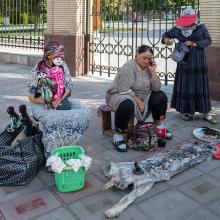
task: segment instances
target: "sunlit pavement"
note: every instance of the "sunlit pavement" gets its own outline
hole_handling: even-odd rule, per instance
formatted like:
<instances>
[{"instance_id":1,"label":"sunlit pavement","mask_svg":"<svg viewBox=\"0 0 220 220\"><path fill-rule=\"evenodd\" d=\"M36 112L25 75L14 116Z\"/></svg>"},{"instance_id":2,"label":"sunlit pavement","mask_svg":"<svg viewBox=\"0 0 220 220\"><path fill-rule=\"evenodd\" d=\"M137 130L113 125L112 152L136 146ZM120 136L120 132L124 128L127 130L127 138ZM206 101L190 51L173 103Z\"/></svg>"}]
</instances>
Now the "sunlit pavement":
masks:
<instances>
[{"instance_id":1,"label":"sunlit pavement","mask_svg":"<svg viewBox=\"0 0 220 220\"><path fill-rule=\"evenodd\" d=\"M111 137L102 134L101 127L101 121L96 114L98 106L104 103L105 92L110 84L111 80L101 79L97 77L86 76L78 78L74 78L74 87L72 95L83 104L87 106L92 110L93 116L88 130L82 139L80 144L93 159L93 164L91 169L86 178L85 188L80 191L69 193L59 193L56 189L53 175L42 169L40 172L29 185L20 187L0 187L0 219L15 220L37 219L42 220L69 219L94 220L104 219L104 211L118 201L122 196L123 192L114 190L102 191L102 187L107 180L102 170L103 165L107 164L111 161L129 161L142 159L153 154L145 152L131 150L126 153L120 153L114 150L111 141ZM191 220L203 219L220 220L220 161L212 160L189 169L167 181L162 183L158 183L148 192L138 199L131 205L127 209L122 212L118 219L130 220L134 219L145 220L151 219L158 220L180 220L184 219ZM3 129L5 124L9 119L6 110L8 106L13 105L17 111L19 104L26 104L29 108L26 85L31 76L30 68L25 66L0 63L0 128ZM211 125L201 119L201 115L197 115L194 121L186 122L181 119L181 115L177 113L172 109L168 109L166 123L167 126L172 130L174 137L171 141L167 141L165 150L194 140L192 133L193 128L204 126L209 126ZM220 102L212 101L214 111L220 120ZM172 92L172 86L163 86L163 90L167 93L169 100ZM161 149L153 153L158 153ZM218 124L214 127L219 128Z\"/></svg>"}]
</instances>

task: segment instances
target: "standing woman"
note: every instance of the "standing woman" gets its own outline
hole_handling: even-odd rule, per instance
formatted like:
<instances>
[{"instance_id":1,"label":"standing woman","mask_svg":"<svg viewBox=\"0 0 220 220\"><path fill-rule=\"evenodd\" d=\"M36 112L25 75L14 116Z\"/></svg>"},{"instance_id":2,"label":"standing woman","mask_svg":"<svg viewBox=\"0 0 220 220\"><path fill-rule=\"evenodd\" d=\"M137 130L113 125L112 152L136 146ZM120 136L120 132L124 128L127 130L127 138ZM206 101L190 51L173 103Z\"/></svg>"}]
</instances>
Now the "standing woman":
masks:
<instances>
[{"instance_id":1,"label":"standing woman","mask_svg":"<svg viewBox=\"0 0 220 220\"><path fill-rule=\"evenodd\" d=\"M151 47L145 45L141 45L137 50L135 58L126 62L118 71L111 87L107 92L106 97L106 102L111 108L115 113L115 121L116 133L113 137L113 142L117 150L122 152L127 151L127 146L124 141L122 133L126 132L128 128L128 123L131 117L135 114L137 121L143 121L152 113L153 118L156 123L160 125L160 117L166 115L167 103L167 97L164 92L160 91L161 85L160 79L157 75L156 70L157 65L153 59L153 51Z\"/></svg>"},{"instance_id":2,"label":"standing woman","mask_svg":"<svg viewBox=\"0 0 220 220\"><path fill-rule=\"evenodd\" d=\"M178 63L175 75L175 79L172 98L171 101L171 107L176 109L178 112L182 113L182 118L185 120L193 120L195 112L203 113L203 119L208 121L211 123L217 123L217 120L215 116L210 114L211 107L211 103L209 90L208 73L208 69L205 52L204 48L208 47L212 42L208 31L205 24L201 23L197 16L195 12L191 7L187 7L181 14L181 16L176 20L176 24L173 28L166 32L162 36L162 43L169 45L171 45L174 38L181 42L185 43L189 47L189 51L187 55L184 60Z\"/></svg>"}]
</instances>

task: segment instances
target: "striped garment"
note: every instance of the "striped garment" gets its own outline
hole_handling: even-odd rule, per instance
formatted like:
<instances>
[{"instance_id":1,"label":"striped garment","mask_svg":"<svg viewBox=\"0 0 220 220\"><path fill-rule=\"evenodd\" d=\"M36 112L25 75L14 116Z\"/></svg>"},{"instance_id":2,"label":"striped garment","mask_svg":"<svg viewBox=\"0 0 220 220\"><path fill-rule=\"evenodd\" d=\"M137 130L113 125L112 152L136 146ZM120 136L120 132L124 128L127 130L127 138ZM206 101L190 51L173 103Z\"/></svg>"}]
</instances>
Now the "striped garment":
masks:
<instances>
[{"instance_id":1,"label":"striped garment","mask_svg":"<svg viewBox=\"0 0 220 220\"><path fill-rule=\"evenodd\" d=\"M37 90L37 84L38 80L37 76L38 68L38 64L36 64L32 70L32 76L31 80L28 83L28 94L35 94ZM69 89L70 90L74 89L73 88L73 84L70 73L69 69L66 63L64 62L63 66L64 72L64 84L65 88ZM49 71L49 67L45 66L47 67L45 67L46 71Z\"/></svg>"}]
</instances>

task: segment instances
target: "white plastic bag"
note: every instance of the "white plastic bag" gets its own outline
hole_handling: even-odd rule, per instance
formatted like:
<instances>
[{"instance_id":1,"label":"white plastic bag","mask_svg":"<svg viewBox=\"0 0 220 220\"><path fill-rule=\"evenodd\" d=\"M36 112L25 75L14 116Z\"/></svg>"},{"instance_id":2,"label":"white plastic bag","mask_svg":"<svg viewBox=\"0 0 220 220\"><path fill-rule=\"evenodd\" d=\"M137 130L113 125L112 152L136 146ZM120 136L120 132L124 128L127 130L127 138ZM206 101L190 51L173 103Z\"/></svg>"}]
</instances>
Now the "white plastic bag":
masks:
<instances>
[{"instance_id":1,"label":"white plastic bag","mask_svg":"<svg viewBox=\"0 0 220 220\"><path fill-rule=\"evenodd\" d=\"M74 172L78 172L79 168L83 165L82 164L80 159L70 159L64 162L68 165L71 166L74 171Z\"/></svg>"},{"instance_id":2,"label":"white plastic bag","mask_svg":"<svg viewBox=\"0 0 220 220\"><path fill-rule=\"evenodd\" d=\"M90 169L92 161L92 158L88 156L84 155L80 155L79 157L80 157L82 165L84 166L86 171L88 171Z\"/></svg>"},{"instance_id":3,"label":"white plastic bag","mask_svg":"<svg viewBox=\"0 0 220 220\"><path fill-rule=\"evenodd\" d=\"M52 171L53 171L60 174L64 169L66 166L66 165L58 155L57 153L56 155L50 156L47 160L46 166L51 166Z\"/></svg>"}]
</instances>

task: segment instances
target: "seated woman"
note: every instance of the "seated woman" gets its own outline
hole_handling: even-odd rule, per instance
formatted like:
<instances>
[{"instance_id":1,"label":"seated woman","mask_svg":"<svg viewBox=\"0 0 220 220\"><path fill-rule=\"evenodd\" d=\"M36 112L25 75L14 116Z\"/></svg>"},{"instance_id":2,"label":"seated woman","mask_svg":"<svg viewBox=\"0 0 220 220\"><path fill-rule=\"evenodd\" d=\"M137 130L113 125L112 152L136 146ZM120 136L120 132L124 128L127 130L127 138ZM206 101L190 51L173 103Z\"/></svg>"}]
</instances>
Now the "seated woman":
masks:
<instances>
[{"instance_id":1,"label":"seated woman","mask_svg":"<svg viewBox=\"0 0 220 220\"><path fill-rule=\"evenodd\" d=\"M51 150L57 147L64 146L73 145L77 144L80 138L84 133L88 127L90 115L91 115L90 110L84 107L81 107L79 103L74 100L70 98L73 85L70 74L69 70L65 62L60 66L63 70L64 74L64 92L62 96L52 100L50 104L53 109L45 110L45 102L42 96L36 98L37 88L37 84L38 80L37 76L39 72L44 72L46 75L50 69L54 66L53 61L54 57L59 57L64 58L64 49L63 45L56 41L50 41L45 45L44 50L43 60L36 65L33 70L33 75L32 79L28 82L28 97L31 102L31 107L34 118L41 122L43 126L43 141L45 149L45 154L47 158L50 154ZM61 110L63 111L56 111Z\"/></svg>"},{"instance_id":2,"label":"seated woman","mask_svg":"<svg viewBox=\"0 0 220 220\"><path fill-rule=\"evenodd\" d=\"M115 113L115 124L116 132L113 137L113 142L116 146L116 150L123 152L127 151L127 146L124 141L122 133L126 132L128 127L128 123L133 114L136 116L137 121L144 121L149 115L152 112L153 119L159 126L160 122L161 116L165 116L167 107L167 97L164 92L160 91L161 85L160 79L157 75L156 70L157 65L153 59L153 50L149 46L143 45L137 49L135 59L130 60L123 65L118 71L111 87L107 92L106 97L106 102L111 108Z\"/></svg>"}]
</instances>

